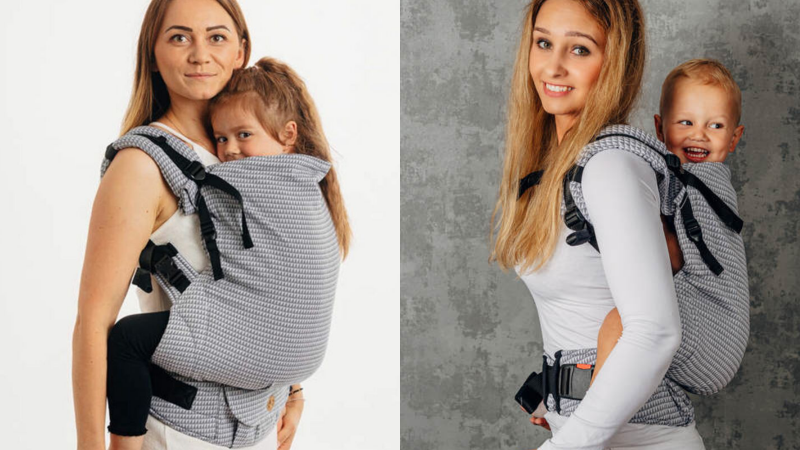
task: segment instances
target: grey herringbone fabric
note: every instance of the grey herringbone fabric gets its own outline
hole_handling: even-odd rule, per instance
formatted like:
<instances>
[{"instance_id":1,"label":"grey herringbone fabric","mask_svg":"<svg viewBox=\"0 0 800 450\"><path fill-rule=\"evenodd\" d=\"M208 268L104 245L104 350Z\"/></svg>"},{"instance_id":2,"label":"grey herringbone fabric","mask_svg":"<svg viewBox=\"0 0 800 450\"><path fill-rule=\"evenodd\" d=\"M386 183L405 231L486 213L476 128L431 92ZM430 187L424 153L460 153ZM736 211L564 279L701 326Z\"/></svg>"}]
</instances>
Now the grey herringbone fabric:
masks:
<instances>
[{"instance_id":1,"label":"grey herringbone fabric","mask_svg":"<svg viewBox=\"0 0 800 450\"><path fill-rule=\"evenodd\" d=\"M111 145L117 149L136 147L145 151L156 161L185 214L196 213L198 194L205 199L215 225L224 278L215 281L210 267L198 274L180 254L173 259L190 281L190 285L182 294L158 274L156 279L173 303L167 328L152 361L199 390L192 410L186 410L154 397L152 411L154 415L180 431L218 445L241 447L257 442L274 424L288 393L288 385L302 381L319 367L326 349L340 258L336 233L318 183L331 167L328 163L309 156L296 154L255 157L209 166L206 171L225 180L239 190L254 247L245 250L242 240L242 206L226 193L205 185L198 189L159 147L139 134L166 137L168 144L188 160L196 161L199 157L180 140L156 127L138 127ZM275 396L273 411L266 410L267 397ZM110 164L107 159L100 170L102 175Z\"/></svg>"},{"instance_id":2,"label":"grey herringbone fabric","mask_svg":"<svg viewBox=\"0 0 800 450\"><path fill-rule=\"evenodd\" d=\"M707 395L717 392L728 384L739 368L746 346L749 333L749 289L744 245L741 236L723 224L699 191L692 187L685 187L669 170L662 155L668 152L663 143L639 129L624 124L604 128L599 137L617 134L632 136L646 143L622 136L609 137L592 142L583 151L577 164L584 167L593 155L608 149L622 149L638 155L648 162L658 175L662 214L675 216L675 226L685 262L684 267L674 277L676 291L682 324L682 343L666 376L691 393ZM737 208L735 191L731 185L729 169L722 163L683 164L683 169L697 176L735 212ZM711 272L703 261L697 248L687 236L680 207L687 197L702 231L705 243L725 270L718 276ZM586 219L590 221L579 183L571 182L570 187L577 206Z\"/></svg>"},{"instance_id":3,"label":"grey herringbone fabric","mask_svg":"<svg viewBox=\"0 0 800 450\"><path fill-rule=\"evenodd\" d=\"M631 419L628 423L652 424L670 426L686 426L694 421L694 409L688 396L675 381L665 377L658 386L653 394L642 407ZM579 349L577 350L563 350L561 356L560 364L594 364L596 359L596 349ZM561 415L570 416L579 406L580 400L562 398L560 401ZM555 400L551 393L546 400L548 410L555 411ZM551 356L547 354L548 364L553 365L555 361Z\"/></svg>"}]
</instances>

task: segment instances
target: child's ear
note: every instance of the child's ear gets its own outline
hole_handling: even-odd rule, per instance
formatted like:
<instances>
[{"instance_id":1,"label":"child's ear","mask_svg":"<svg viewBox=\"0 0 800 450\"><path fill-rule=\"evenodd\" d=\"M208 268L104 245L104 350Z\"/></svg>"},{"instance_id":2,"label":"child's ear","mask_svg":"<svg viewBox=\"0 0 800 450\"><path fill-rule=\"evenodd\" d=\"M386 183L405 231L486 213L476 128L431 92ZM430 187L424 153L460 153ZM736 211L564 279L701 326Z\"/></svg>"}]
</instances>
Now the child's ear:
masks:
<instances>
[{"instance_id":1,"label":"child's ear","mask_svg":"<svg viewBox=\"0 0 800 450\"><path fill-rule=\"evenodd\" d=\"M729 153L733 153L744 132L744 127L743 125L739 125L734 131L729 150Z\"/></svg>"},{"instance_id":2,"label":"child's ear","mask_svg":"<svg viewBox=\"0 0 800 450\"><path fill-rule=\"evenodd\" d=\"M659 114L655 114L654 117L654 123L658 140L662 142L665 142L664 134L663 133L661 117Z\"/></svg>"},{"instance_id":3,"label":"child's ear","mask_svg":"<svg viewBox=\"0 0 800 450\"><path fill-rule=\"evenodd\" d=\"M285 153L289 153L291 149L295 144L297 139L297 125L295 121L288 121L281 133L281 138Z\"/></svg>"}]
</instances>

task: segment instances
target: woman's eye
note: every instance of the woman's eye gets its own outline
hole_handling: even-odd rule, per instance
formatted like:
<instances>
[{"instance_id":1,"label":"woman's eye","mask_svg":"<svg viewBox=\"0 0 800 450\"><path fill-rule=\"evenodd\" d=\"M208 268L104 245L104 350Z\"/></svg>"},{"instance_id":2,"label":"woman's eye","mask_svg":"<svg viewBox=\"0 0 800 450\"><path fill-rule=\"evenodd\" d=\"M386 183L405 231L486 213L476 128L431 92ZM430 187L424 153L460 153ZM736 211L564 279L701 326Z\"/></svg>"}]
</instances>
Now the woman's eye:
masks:
<instances>
[{"instance_id":1,"label":"woman's eye","mask_svg":"<svg viewBox=\"0 0 800 450\"><path fill-rule=\"evenodd\" d=\"M576 55L577 56L587 56L590 54L589 50L585 47L581 46L577 46L573 49L572 53Z\"/></svg>"},{"instance_id":2,"label":"woman's eye","mask_svg":"<svg viewBox=\"0 0 800 450\"><path fill-rule=\"evenodd\" d=\"M691 126L692 124L692 122L688 120L682 120L677 122L680 124L683 125Z\"/></svg>"},{"instance_id":3,"label":"woman's eye","mask_svg":"<svg viewBox=\"0 0 800 450\"><path fill-rule=\"evenodd\" d=\"M241 139L245 139L251 136L252 134L248 132L244 131L238 134L238 137Z\"/></svg>"},{"instance_id":4,"label":"woman's eye","mask_svg":"<svg viewBox=\"0 0 800 450\"><path fill-rule=\"evenodd\" d=\"M182 43L187 41L188 39L185 35L179 34L175 34L177 35L173 35L170 39L172 41Z\"/></svg>"},{"instance_id":5,"label":"woman's eye","mask_svg":"<svg viewBox=\"0 0 800 450\"><path fill-rule=\"evenodd\" d=\"M211 37L211 40L216 43L218 43L222 42L226 40L226 38L225 36L220 34L216 34Z\"/></svg>"},{"instance_id":6,"label":"woman's eye","mask_svg":"<svg viewBox=\"0 0 800 450\"><path fill-rule=\"evenodd\" d=\"M544 39L538 39L536 42L536 46L540 48L545 50L550 48L550 42Z\"/></svg>"}]
</instances>

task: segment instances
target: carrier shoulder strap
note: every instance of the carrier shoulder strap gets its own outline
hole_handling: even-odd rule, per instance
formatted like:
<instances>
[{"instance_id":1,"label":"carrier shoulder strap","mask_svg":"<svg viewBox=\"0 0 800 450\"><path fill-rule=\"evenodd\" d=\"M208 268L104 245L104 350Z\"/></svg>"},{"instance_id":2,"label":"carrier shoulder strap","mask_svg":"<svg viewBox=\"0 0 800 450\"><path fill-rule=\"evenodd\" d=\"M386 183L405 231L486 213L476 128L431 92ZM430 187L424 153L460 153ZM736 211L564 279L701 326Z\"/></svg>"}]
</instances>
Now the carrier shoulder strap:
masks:
<instances>
[{"instance_id":1,"label":"carrier shoulder strap","mask_svg":"<svg viewBox=\"0 0 800 450\"><path fill-rule=\"evenodd\" d=\"M669 172L677 178L684 187L691 186L701 194L723 223L738 234L743 226L743 222L736 213L699 178L690 172L684 170L677 156L646 141L632 134L618 131L626 127L618 127L611 132L599 135L592 143L611 138L631 139L647 147L655 154L660 155ZM575 202L571 187L572 182L576 183L580 190L584 166L592 156L602 150L598 149L568 171L563 180L564 204L564 220L567 227L573 231L566 239L567 243L572 246L582 245L587 242L599 251L593 227ZM716 275L721 274L724 269L708 248L704 240L701 228L694 215L688 195L686 195L680 207L687 235L697 248L704 263ZM520 180L518 198L521 198L525 191L539 184L544 172L540 170L531 173Z\"/></svg>"},{"instance_id":2,"label":"carrier shoulder strap","mask_svg":"<svg viewBox=\"0 0 800 450\"><path fill-rule=\"evenodd\" d=\"M198 155L183 142L165 131L152 127L137 127L107 147L101 173L103 175L119 150L131 147L140 148L153 158L174 194L179 198L179 204L186 215L197 212L200 220L201 235L208 251L215 280L224 279L219 248L216 242L216 228L201 188L207 186L223 191L238 201L241 207L242 239L245 248L252 248L253 244L248 227L241 194L238 190L223 179L208 172L199 159ZM149 281L144 281L146 274L137 272L133 282L148 292ZM146 246L142 254L148 250Z\"/></svg>"}]
</instances>

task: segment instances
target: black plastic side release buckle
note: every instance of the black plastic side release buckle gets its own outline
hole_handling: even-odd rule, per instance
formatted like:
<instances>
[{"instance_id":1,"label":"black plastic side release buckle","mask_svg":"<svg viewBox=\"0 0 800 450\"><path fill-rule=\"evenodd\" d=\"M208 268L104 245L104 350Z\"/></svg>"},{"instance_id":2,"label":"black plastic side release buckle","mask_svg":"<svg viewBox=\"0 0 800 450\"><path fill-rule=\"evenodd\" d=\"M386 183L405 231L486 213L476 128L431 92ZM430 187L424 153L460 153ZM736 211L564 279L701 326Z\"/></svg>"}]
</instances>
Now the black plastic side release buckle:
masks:
<instances>
[{"instance_id":1,"label":"black plastic side release buckle","mask_svg":"<svg viewBox=\"0 0 800 450\"><path fill-rule=\"evenodd\" d=\"M542 390L542 373L533 372L528 377L522 386L518 391L514 397L517 402L526 413L531 414L535 411L539 404L543 399Z\"/></svg>"},{"instance_id":2,"label":"black plastic side release buckle","mask_svg":"<svg viewBox=\"0 0 800 450\"><path fill-rule=\"evenodd\" d=\"M575 400L582 400L589 388L593 374L594 366L589 364L563 364L560 369L558 384L560 397Z\"/></svg>"},{"instance_id":3,"label":"black plastic side release buckle","mask_svg":"<svg viewBox=\"0 0 800 450\"><path fill-rule=\"evenodd\" d=\"M567 236L566 243L571 246L578 246L591 241L593 237L593 233L588 229L585 229L574 232Z\"/></svg>"},{"instance_id":4,"label":"black plastic side release buckle","mask_svg":"<svg viewBox=\"0 0 800 450\"><path fill-rule=\"evenodd\" d=\"M206 170L204 166L198 161L193 161L189 163L183 171L188 177L197 182L205 181L206 175Z\"/></svg>"}]
</instances>

